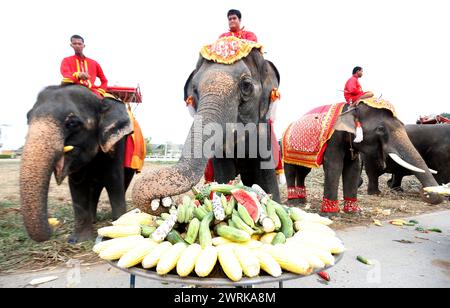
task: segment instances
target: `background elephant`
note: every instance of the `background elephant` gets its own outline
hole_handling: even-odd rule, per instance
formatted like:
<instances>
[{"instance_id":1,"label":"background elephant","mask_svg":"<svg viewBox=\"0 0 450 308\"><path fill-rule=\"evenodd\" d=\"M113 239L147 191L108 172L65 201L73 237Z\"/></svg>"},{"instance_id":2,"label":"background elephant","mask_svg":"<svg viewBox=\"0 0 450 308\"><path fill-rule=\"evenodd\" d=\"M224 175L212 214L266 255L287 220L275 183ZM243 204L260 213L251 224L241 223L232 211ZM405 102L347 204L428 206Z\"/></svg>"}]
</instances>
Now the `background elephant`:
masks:
<instances>
[{"instance_id":1,"label":"background elephant","mask_svg":"<svg viewBox=\"0 0 450 308\"><path fill-rule=\"evenodd\" d=\"M450 125L446 124L438 124L434 125L406 125L405 128L409 138L414 146L422 157L429 168L438 171L434 176L438 184L446 184L450 182ZM366 172L369 180L368 187L368 194L379 194L378 177L385 173L391 173L392 177L388 183L389 187L396 189L400 189L402 180L404 176L413 175L411 171L395 163L389 156L386 161L386 165L384 169L382 165L377 164L377 160L369 153L363 155L363 160Z\"/></svg>"},{"instance_id":2,"label":"background elephant","mask_svg":"<svg viewBox=\"0 0 450 308\"><path fill-rule=\"evenodd\" d=\"M188 79L185 88L185 99L191 95L195 103L197 113L184 146L183 154L176 166L146 173L136 181L133 190L133 201L135 206L147 212L157 214L149 206L152 200L168 196L178 195L191 189L201 179L207 160L215 154L201 151L208 140L208 136L204 132L207 126L215 123L218 130L227 131L227 124L266 124L270 101L271 91L278 87L279 75L274 65L270 62L264 59L262 53L257 49L253 49L248 56L232 64L220 64L205 59L201 56L194 71ZM271 159L262 157L258 154L257 158L225 159L215 163L220 165L215 174L216 181L225 183L234 178L239 172L245 185L259 184L262 188L279 200L279 192L274 167L266 169L261 168L261 163ZM221 153L234 148L236 142L244 140L246 144L247 155L249 150L246 134L235 130L233 140L224 140L216 145L215 153ZM269 155L271 154L270 131L267 126L262 125L258 131L261 140L266 139ZM200 149L200 155L195 154Z\"/></svg>"},{"instance_id":3,"label":"background elephant","mask_svg":"<svg viewBox=\"0 0 450 308\"><path fill-rule=\"evenodd\" d=\"M386 109L377 109L361 103L355 107L341 114L334 127L335 131L328 142L328 146L324 153L323 165L325 177L324 190L324 197L322 208L330 206L334 207L338 206L338 189L341 174L343 181L344 206L348 205L348 210L352 211L357 200L357 192L360 175L360 159L356 152L367 154L371 153L374 161L381 166L386 166L386 157L393 154L405 167L409 162L411 168L419 168L414 174L424 187L438 185L428 169L426 164L412 144L406 133L403 123L394 116L392 112ZM297 186L305 186L305 178L312 169L285 163L285 171L288 187ZM362 124L364 139L362 143L354 143L355 119L356 114ZM443 198L433 193L426 198L427 202L435 204L442 202Z\"/></svg>"},{"instance_id":4,"label":"background elephant","mask_svg":"<svg viewBox=\"0 0 450 308\"><path fill-rule=\"evenodd\" d=\"M54 172L57 183L61 184L65 177L69 175L69 182L75 217L75 230L68 241L74 242L87 240L93 236L93 224L96 220L97 205L102 189L106 188L111 203L113 218L117 218L126 212L125 192L135 172L131 169L124 170L124 162L125 136L133 131L124 103L110 99L101 100L85 87L73 85L66 86L52 86L45 89L38 95L37 101L27 116L29 127L21 163L20 178L21 211L28 234L34 241L44 241L49 239L51 232L48 222L47 203L48 192L51 174ZM73 150L64 154L64 146L73 146Z\"/></svg>"}]
</instances>

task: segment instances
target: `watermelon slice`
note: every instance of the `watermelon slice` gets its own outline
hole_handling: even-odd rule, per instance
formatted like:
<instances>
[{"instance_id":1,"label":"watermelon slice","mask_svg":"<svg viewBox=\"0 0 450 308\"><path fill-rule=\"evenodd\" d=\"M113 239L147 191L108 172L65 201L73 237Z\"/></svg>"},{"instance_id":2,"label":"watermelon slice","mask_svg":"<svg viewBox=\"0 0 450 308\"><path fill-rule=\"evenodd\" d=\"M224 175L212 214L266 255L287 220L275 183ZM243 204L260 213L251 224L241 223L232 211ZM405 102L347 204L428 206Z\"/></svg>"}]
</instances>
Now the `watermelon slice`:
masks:
<instances>
[{"instance_id":1,"label":"watermelon slice","mask_svg":"<svg viewBox=\"0 0 450 308\"><path fill-rule=\"evenodd\" d=\"M240 204L245 207L247 211L255 223L256 222L257 222L260 216L260 208L261 206L258 201L257 198L248 192L242 189L233 189L231 192L234 197L237 201Z\"/></svg>"}]
</instances>

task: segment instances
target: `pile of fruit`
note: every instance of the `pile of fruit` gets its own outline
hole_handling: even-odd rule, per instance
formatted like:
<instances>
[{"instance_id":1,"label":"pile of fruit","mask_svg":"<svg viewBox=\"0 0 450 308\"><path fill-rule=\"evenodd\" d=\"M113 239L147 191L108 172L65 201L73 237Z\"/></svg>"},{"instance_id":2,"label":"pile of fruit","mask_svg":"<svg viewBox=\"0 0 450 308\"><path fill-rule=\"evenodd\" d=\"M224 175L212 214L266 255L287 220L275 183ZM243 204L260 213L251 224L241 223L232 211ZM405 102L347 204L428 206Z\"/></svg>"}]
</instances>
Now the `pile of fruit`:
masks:
<instances>
[{"instance_id":1,"label":"pile of fruit","mask_svg":"<svg viewBox=\"0 0 450 308\"><path fill-rule=\"evenodd\" d=\"M334 264L335 260L334 254L341 254L344 250L344 246L329 226L332 221L317 214L308 213L300 209L281 205L274 201L258 186L247 187L239 184L213 184L194 191L195 199L185 196L181 205L171 205L169 212L156 217L136 210L127 213L114 222L112 226L99 229L98 233L105 238L112 238L98 243L93 249L103 260L118 260L117 266L124 268L132 267L140 264L145 270L155 268L158 275L165 275L174 270L179 276L184 277L195 274L199 277L206 277L210 275L218 262L225 275L233 281L240 281L243 276L252 277L258 276L261 270L275 277L279 277L283 270L302 275L308 275L317 269L321 269Z\"/></svg>"}]
</instances>

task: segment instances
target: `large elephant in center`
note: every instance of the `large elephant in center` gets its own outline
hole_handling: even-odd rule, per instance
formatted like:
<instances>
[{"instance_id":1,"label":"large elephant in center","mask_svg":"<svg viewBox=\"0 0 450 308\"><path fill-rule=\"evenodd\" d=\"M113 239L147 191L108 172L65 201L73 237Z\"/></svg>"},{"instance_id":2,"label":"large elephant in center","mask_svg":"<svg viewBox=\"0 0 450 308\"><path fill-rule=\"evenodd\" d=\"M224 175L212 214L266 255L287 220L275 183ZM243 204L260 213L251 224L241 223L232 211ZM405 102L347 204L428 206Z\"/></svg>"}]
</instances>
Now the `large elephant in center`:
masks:
<instances>
[{"instance_id":1,"label":"large elephant in center","mask_svg":"<svg viewBox=\"0 0 450 308\"><path fill-rule=\"evenodd\" d=\"M51 231L48 223L47 200L51 175L54 173L58 185L68 176L73 205L75 221L75 230L68 241L72 242L84 241L94 236L93 224L96 220L96 211L101 191L106 188L111 204L113 218L117 218L126 212L125 193L135 171L124 167L125 145L125 136L132 133L133 129L125 105L121 102L111 99L100 99L85 87L76 85L50 86L40 93L35 104L28 114L28 133L23 153L20 172L20 185L21 211L28 234L34 241L44 241L50 239Z\"/></svg>"},{"instance_id":2,"label":"large elephant in center","mask_svg":"<svg viewBox=\"0 0 450 308\"><path fill-rule=\"evenodd\" d=\"M406 125L405 128L409 138L428 166L438 172L434 176L438 184L446 184L450 182L450 125L446 124L437 124L433 125ZM391 173L392 177L388 183L389 187L395 189L400 189L403 177L413 174L410 170L396 164L392 159L388 158L385 165L379 165L377 160L373 158L372 153L363 155L364 166L368 177L368 194L379 194L378 177L385 173Z\"/></svg>"},{"instance_id":3,"label":"large elephant in center","mask_svg":"<svg viewBox=\"0 0 450 308\"><path fill-rule=\"evenodd\" d=\"M417 177L424 187L438 185L426 164L409 139L403 124L394 114L395 110L379 109L362 102L356 106L342 113L337 120L333 128L334 132L328 141L323 157L323 164L325 180L324 187L324 196L322 204L322 211L334 213L339 211L338 190L341 175L343 180L344 211L349 212L360 211L357 202L357 192L360 175L360 159L358 153L371 154L374 160L381 166L386 166L386 157L391 157L399 164L412 170L413 174ZM305 178L311 169L306 167L285 163L286 178L288 187L305 187ZM356 117L361 122L364 135L364 140L360 143L353 142L355 135L355 121ZM424 195L425 200L430 203L435 204L442 202L443 198L436 194Z\"/></svg>"},{"instance_id":4,"label":"large elephant in center","mask_svg":"<svg viewBox=\"0 0 450 308\"><path fill-rule=\"evenodd\" d=\"M279 193L274 166L268 162L273 158L266 157L259 152L250 159L249 152L258 149L265 148L266 152L271 156L270 128L266 125L272 90L278 88L279 78L278 71L272 63L264 59L262 52L255 47L247 56L231 64L216 63L201 56L194 71L189 77L185 87L185 99L191 97L195 103L196 115L185 144L183 153L177 165L170 167L145 173L137 180L132 193L134 205L147 212L155 214L164 209L154 210L150 209L150 203L155 199L181 194L189 190L200 181L208 158L219 156L225 152L236 155L236 143L242 142L246 144L244 156L222 159L224 173L215 175L217 181L225 183L234 178L235 173L240 173L245 185L258 184L269 193L273 194L275 199L279 200ZM230 123L232 128L232 139L223 136L215 145L214 153L203 152L202 149L208 148L210 130L213 126L215 131L230 132ZM249 125L254 128L243 132L236 124ZM249 145L253 143L256 132L257 136L257 144Z\"/></svg>"}]
</instances>

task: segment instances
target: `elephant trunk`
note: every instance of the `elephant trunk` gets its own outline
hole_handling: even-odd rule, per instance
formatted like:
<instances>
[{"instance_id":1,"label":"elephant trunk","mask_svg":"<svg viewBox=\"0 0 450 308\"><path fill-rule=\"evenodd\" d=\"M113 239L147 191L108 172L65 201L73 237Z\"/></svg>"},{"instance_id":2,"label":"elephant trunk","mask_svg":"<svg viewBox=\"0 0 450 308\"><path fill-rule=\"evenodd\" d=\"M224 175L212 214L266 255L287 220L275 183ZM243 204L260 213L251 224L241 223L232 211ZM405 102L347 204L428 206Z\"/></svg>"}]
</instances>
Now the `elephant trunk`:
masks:
<instances>
[{"instance_id":1,"label":"elephant trunk","mask_svg":"<svg viewBox=\"0 0 450 308\"><path fill-rule=\"evenodd\" d=\"M210 123L219 123L219 116L218 111L200 111L196 117L184 145L183 153L178 163L172 167L146 172L137 180L133 188L132 195L134 206L145 212L156 215L162 210L151 210L150 205L152 200L181 194L189 190L201 180L208 159L213 156L209 153L203 153L203 147L204 141L203 131L204 127ZM214 113L214 117L209 115Z\"/></svg>"},{"instance_id":2,"label":"elephant trunk","mask_svg":"<svg viewBox=\"0 0 450 308\"><path fill-rule=\"evenodd\" d=\"M44 119L40 118L31 122L29 127L27 139L24 148L20 172L20 188L21 210L26 229L30 237L34 240L39 242L48 240L51 234L51 230L48 223L47 202L50 179L52 172L55 168L57 161L62 158L64 145L62 132L55 120L50 118Z\"/></svg>"},{"instance_id":3,"label":"elephant trunk","mask_svg":"<svg viewBox=\"0 0 450 308\"><path fill-rule=\"evenodd\" d=\"M394 137L392 143L392 148L388 149L389 154L396 162L405 166L411 170L421 183L423 187L438 186L438 185L430 170L423 159L417 151L404 130L395 130ZM437 194L428 194L424 197L426 202L433 204L438 204L443 202L443 198ZM401 160L405 161L402 164Z\"/></svg>"}]
</instances>

